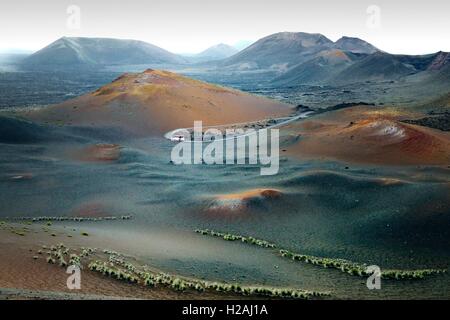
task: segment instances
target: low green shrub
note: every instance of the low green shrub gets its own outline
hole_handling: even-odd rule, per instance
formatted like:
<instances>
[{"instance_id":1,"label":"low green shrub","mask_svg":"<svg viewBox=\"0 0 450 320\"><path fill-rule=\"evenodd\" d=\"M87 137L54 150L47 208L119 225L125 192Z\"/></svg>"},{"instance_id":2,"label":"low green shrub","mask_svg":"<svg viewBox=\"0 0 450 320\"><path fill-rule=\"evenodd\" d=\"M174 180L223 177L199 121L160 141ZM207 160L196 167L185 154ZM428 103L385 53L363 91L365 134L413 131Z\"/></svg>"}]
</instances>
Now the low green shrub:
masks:
<instances>
[{"instance_id":1,"label":"low green shrub","mask_svg":"<svg viewBox=\"0 0 450 320\"><path fill-rule=\"evenodd\" d=\"M48 262L46 263L55 264L56 263L55 259L50 256L48 257L47 257L46 261Z\"/></svg>"}]
</instances>

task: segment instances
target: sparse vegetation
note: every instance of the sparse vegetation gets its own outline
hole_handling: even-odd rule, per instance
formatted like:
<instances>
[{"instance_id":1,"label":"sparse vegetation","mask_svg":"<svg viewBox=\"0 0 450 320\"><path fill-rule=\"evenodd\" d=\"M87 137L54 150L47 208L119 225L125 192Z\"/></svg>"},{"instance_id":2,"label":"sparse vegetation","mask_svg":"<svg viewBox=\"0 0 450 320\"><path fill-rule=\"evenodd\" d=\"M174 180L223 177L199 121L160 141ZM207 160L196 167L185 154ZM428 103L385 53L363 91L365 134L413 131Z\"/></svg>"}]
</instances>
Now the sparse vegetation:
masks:
<instances>
[{"instance_id":1,"label":"sparse vegetation","mask_svg":"<svg viewBox=\"0 0 450 320\"><path fill-rule=\"evenodd\" d=\"M46 263L55 264L56 260L55 262L55 259L50 256L48 257L47 257L46 261L48 262Z\"/></svg>"},{"instance_id":2,"label":"sparse vegetation","mask_svg":"<svg viewBox=\"0 0 450 320\"><path fill-rule=\"evenodd\" d=\"M93 221L116 220L128 220L132 219L132 215L124 215L120 216L97 217L79 217L59 216L55 217L55 216L25 217L6 217L5 220L18 221L29 221L36 222L47 221L47 226L51 226L53 221L73 221L77 222L88 221Z\"/></svg>"},{"instance_id":3,"label":"sparse vegetation","mask_svg":"<svg viewBox=\"0 0 450 320\"><path fill-rule=\"evenodd\" d=\"M96 252L96 248L82 247L81 250L80 258L87 257Z\"/></svg>"},{"instance_id":4,"label":"sparse vegetation","mask_svg":"<svg viewBox=\"0 0 450 320\"><path fill-rule=\"evenodd\" d=\"M356 276L368 276L371 274L366 271L368 265L366 264L357 263L343 259L327 258L295 253L285 249L280 249L278 252L282 257L327 268L333 268L345 273ZM381 276L385 279L421 279L427 276L441 274L448 271L445 269L430 269L408 270L382 270ZM243 242L257 245L268 248L276 248L276 245L263 240L226 233L217 232L206 229L202 230L198 229L194 231L201 234L219 237L229 241L241 240Z\"/></svg>"},{"instance_id":5,"label":"sparse vegetation","mask_svg":"<svg viewBox=\"0 0 450 320\"><path fill-rule=\"evenodd\" d=\"M434 275L442 274L447 272L447 270L445 269L422 269L418 270L386 270L382 271L382 278L389 279L422 279L427 276Z\"/></svg>"},{"instance_id":6,"label":"sparse vegetation","mask_svg":"<svg viewBox=\"0 0 450 320\"><path fill-rule=\"evenodd\" d=\"M170 275L165 273L153 273L146 271L137 271L138 278L134 277L125 271L115 268L113 263L109 263L96 261L89 264L90 269L112 277L121 280L132 282L141 283L147 286L153 287L157 285L163 285L177 291L194 290L200 292L207 290L212 290L223 293L231 293L250 296L263 296L288 298L307 299L313 297L319 297L329 295L328 293L285 288L257 287L249 286L245 286L238 284L230 284L197 280L188 280Z\"/></svg>"},{"instance_id":7,"label":"sparse vegetation","mask_svg":"<svg viewBox=\"0 0 450 320\"><path fill-rule=\"evenodd\" d=\"M366 272L367 264L363 264L357 263L343 259L324 258L294 253L285 249L279 251L282 256L290 259L324 267L337 269L348 274L358 276L369 276L371 273ZM445 273L447 271L443 269L425 269L421 270L382 270L381 274L382 278L389 279L421 279L428 275Z\"/></svg>"},{"instance_id":8,"label":"sparse vegetation","mask_svg":"<svg viewBox=\"0 0 450 320\"><path fill-rule=\"evenodd\" d=\"M69 259L69 265L75 265L81 268L82 267L81 260L80 256L79 256L76 254L70 254Z\"/></svg>"},{"instance_id":9,"label":"sparse vegetation","mask_svg":"<svg viewBox=\"0 0 450 320\"><path fill-rule=\"evenodd\" d=\"M313 297L319 297L328 295L330 293L310 291L288 288L276 288L266 287L246 286L239 284L231 284L215 282L211 282L195 279L187 279L160 272L153 272L144 267L143 270L126 261L122 255L114 251L104 249L103 253L109 254L108 262L94 261L89 264L90 269L115 278L121 280L139 283L151 287L162 285L177 291L194 290L200 292L207 290L211 290L224 293L231 293L250 296L263 296L302 299L307 299ZM117 268L119 266L124 269Z\"/></svg>"},{"instance_id":10,"label":"sparse vegetation","mask_svg":"<svg viewBox=\"0 0 450 320\"><path fill-rule=\"evenodd\" d=\"M224 240L231 241L239 241L267 248L276 248L276 245L267 241L251 237L246 237L238 235L236 235L228 233L223 233L214 231L207 229L196 229L195 232L200 234L223 238Z\"/></svg>"},{"instance_id":11,"label":"sparse vegetation","mask_svg":"<svg viewBox=\"0 0 450 320\"><path fill-rule=\"evenodd\" d=\"M92 262L87 266L90 270L99 272L110 277L114 278L118 280L122 280L133 283L138 283L138 278L130 273L127 272L118 268L114 267L114 264L100 261L97 260Z\"/></svg>"},{"instance_id":12,"label":"sparse vegetation","mask_svg":"<svg viewBox=\"0 0 450 320\"><path fill-rule=\"evenodd\" d=\"M136 266L126 260L122 254L108 249L105 249L100 252L108 256L108 261L95 260L88 263L88 268L93 271L98 272L106 276L119 280L151 287L161 285L177 291L193 290L199 292L203 292L207 290L223 293L237 294L247 296L260 296L284 298L299 299L307 299L313 297L320 297L329 295L329 292L319 292L295 289L291 288L275 288L263 286L247 286L236 283L231 284L216 282L212 282L196 279L189 279L168 274L149 270L146 266ZM82 268L82 259L87 257L97 252L97 248L89 248L81 247L79 255L71 251L62 243L48 247L44 245L42 248L48 252L47 262L51 264L57 264L65 268L68 265L76 265ZM65 256L68 256L68 264L66 261Z\"/></svg>"}]
</instances>

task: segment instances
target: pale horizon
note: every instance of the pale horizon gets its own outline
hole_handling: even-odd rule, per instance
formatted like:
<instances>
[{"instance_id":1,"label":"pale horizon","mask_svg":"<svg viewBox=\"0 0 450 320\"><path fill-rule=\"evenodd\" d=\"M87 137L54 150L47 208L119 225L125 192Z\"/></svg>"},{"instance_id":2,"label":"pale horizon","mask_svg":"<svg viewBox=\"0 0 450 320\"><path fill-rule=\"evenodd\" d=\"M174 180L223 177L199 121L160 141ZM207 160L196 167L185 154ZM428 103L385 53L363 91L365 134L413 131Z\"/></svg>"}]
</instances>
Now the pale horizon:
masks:
<instances>
[{"instance_id":1,"label":"pale horizon","mask_svg":"<svg viewBox=\"0 0 450 320\"><path fill-rule=\"evenodd\" d=\"M206 0L181 1L177 0L156 0L149 2L129 0L126 7L122 7L120 1L94 2L86 0L60 1L43 0L38 3L24 0L12 2L0 4L0 31L1 35L0 52L11 51L37 51L63 36L72 37L92 37L142 40L177 54L194 54L220 43L233 45L243 40L253 42L268 35L284 31L297 32L320 33L334 41L343 36L356 37L366 41L384 51L395 54L426 54L441 51L450 51L450 42L447 35L450 30L450 21L445 14L450 11L450 3L436 0L429 0L426 4L415 1L359 0L348 0L337 3L332 1L323 0L313 3L289 0L267 1L263 2L251 0L242 3L236 0L211 2ZM80 10L80 28L70 28L67 23L70 15L68 8L75 4ZM379 16L378 22L371 24L370 20L374 14Z\"/></svg>"}]
</instances>

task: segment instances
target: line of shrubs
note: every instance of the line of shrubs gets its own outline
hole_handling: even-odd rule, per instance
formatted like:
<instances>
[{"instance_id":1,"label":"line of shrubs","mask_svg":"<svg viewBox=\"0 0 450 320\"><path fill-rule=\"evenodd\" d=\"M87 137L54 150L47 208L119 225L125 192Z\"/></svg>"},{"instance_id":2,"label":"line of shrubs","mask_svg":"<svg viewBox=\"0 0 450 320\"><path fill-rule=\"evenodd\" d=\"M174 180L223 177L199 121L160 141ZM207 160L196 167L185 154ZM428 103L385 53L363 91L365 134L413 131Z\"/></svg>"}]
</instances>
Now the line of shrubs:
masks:
<instances>
[{"instance_id":1,"label":"line of shrubs","mask_svg":"<svg viewBox=\"0 0 450 320\"><path fill-rule=\"evenodd\" d=\"M81 247L81 251L80 256L81 258L90 256L91 255L96 252L96 248L85 247Z\"/></svg>"},{"instance_id":2,"label":"line of shrubs","mask_svg":"<svg viewBox=\"0 0 450 320\"><path fill-rule=\"evenodd\" d=\"M313 297L321 297L331 295L327 292L320 292L303 290L288 288L275 288L263 286L247 286L239 284L229 284L225 283L186 279L174 276L166 273L150 271L144 267L144 270L140 270L132 264L126 261L122 255L114 251L105 249L102 253L109 254L108 261L95 260L90 262L87 267L91 270L121 281L153 287L157 285L162 285L177 291L194 290L200 292L207 290L212 290L223 293L230 293L248 296L260 296L280 298L305 299ZM80 256L70 252L68 248L61 243L57 245L49 247L43 245L43 250L47 250L48 255L47 262L53 264L57 263L61 266L73 265L82 266L81 258L86 257L97 251L95 248L82 248ZM65 259L66 254L69 258L69 265Z\"/></svg>"},{"instance_id":3,"label":"line of shrubs","mask_svg":"<svg viewBox=\"0 0 450 320\"><path fill-rule=\"evenodd\" d=\"M448 271L445 269L420 269L418 270L386 270L381 272L381 274L382 278L389 279L422 279L427 276L432 275L436 275L445 273Z\"/></svg>"},{"instance_id":4,"label":"line of shrubs","mask_svg":"<svg viewBox=\"0 0 450 320\"><path fill-rule=\"evenodd\" d=\"M70 253L68 248L62 243L52 246L48 248L44 244L43 249L48 249L47 253L49 255L47 258L47 263L55 264L57 261L60 266L65 267L69 265L76 265L82 268L81 258L89 256L96 251L96 248L81 247L81 251L79 255L75 253ZM69 262L66 261L66 255L69 259Z\"/></svg>"},{"instance_id":5,"label":"line of shrubs","mask_svg":"<svg viewBox=\"0 0 450 320\"><path fill-rule=\"evenodd\" d=\"M113 251L106 251L112 253L109 257L109 267L105 262L100 265L106 266L107 270L113 268L114 264L117 264L136 274L144 285L153 287L159 284L178 291L183 291L188 289L200 292L207 290L212 290L224 293L231 293L250 296L262 296L288 298L307 299L313 297L320 297L330 295L326 292L319 292L302 290L287 288L276 288L261 286L246 286L238 284L229 284L217 282L211 282L199 280L190 280L178 277L165 273L158 273L147 270L143 271L138 270L135 266L124 260L123 256ZM98 262L95 266L97 269Z\"/></svg>"},{"instance_id":6,"label":"line of shrubs","mask_svg":"<svg viewBox=\"0 0 450 320\"><path fill-rule=\"evenodd\" d=\"M281 256L294 260L303 262L328 268L334 268L353 275L366 276L366 265L358 264L344 259L322 258L308 255L300 254L295 253L285 249L281 249L279 252Z\"/></svg>"},{"instance_id":7,"label":"line of shrubs","mask_svg":"<svg viewBox=\"0 0 450 320\"><path fill-rule=\"evenodd\" d=\"M232 293L247 296L262 296L271 297L290 298L307 299L313 297L320 297L329 295L329 293L302 290L287 288L276 288L261 286L247 286L239 284L229 284L217 282L197 281L191 281L165 274L158 274L144 273L142 275L145 284L153 286L157 284L162 284L179 291L190 289L202 292L206 290L212 290L223 293Z\"/></svg>"},{"instance_id":8,"label":"line of shrubs","mask_svg":"<svg viewBox=\"0 0 450 320\"><path fill-rule=\"evenodd\" d=\"M50 254L51 255L47 258L47 262L50 263L54 264L54 263L58 262L58 263L61 267L65 267L68 265L64 257L64 254L62 250L58 250L56 251L51 251Z\"/></svg>"},{"instance_id":9,"label":"line of shrubs","mask_svg":"<svg viewBox=\"0 0 450 320\"><path fill-rule=\"evenodd\" d=\"M132 264L125 261L123 257L120 255L116 253L117 254L111 254L109 257L109 262L114 263L112 264L117 264L123 267L129 271L131 272L135 272L136 274L137 270L136 267Z\"/></svg>"},{"instance_id":10,"label":"line of shrubs","mask_svg":"<svg viewBox=\"0 0 450 320\"><path fill-rule=\"evenodd\" d=\"M313 256L295 253L285 249L280 249L278 253L282 256L293 260L320 266L327 268L333 268L354 276L369 276L373 273L367 271L367 265L343 259L327 258ZM381 277L385 279L422 279L427 276L440 274L448 272L446 269L429 269L407 270L391 270L387 269L381 271ZM196 229L195 232L203 235L207 235L219 237L229 241L241 240L243 242L254 244L268 248L276 248L276 245L263 240L226 233L217 232L207 229Z\"/></svg>"},{"instance_id":11,"label":"line of shrubs","mask_svg":"<svg viewBox=\"0 0 450 320\"><path fill-rule=\"evenodd\" d=\"M98 261L93 261L89 263L88 268L93 271L99 272L110 277L120 280L126 281L132 283L138 283L139 281L138 277L132 274L118 268L116 268L110 263L104 262L97 260Z\"/></svg>"},{"instance_id":12,"label":"line of shrubs","mask_svg":"<svg viewBox=\"0 0 450 320\"><path fill-rule=\"evenodd\" d=\"M246 237L238 235L236 235L228 233L223 233L214 231L207 229L196 229L195 232L200 234L223 238L224 240L231 241L242 241L242 242L251 244L267 248L276 248L276 245L267 241L259 239L252 237Z\"/></svg>"},{"instance_id":13,"label":"line of shrubs","mask_svg":"<svg viewBox=\"0 0 450 320\"><path fill-rule=\"evenodd\" d=\"M92 221L115 220L128 220L132 219L132 215L125 215L121 216L117 216L97 217L80 217L52 216L30 217L10 217L4 218L8 220L19 221L30 221L34 222L47 221L74 221L78 222L87 221Z\"/></svg>"},{"instance_id":14,"label":"line of shrubs","mask_svg":"<svg viewBox=\"0 0 450 320\"><path fill-rule=\"evenodd\" d=\"M312 297L321 297L331 295L326 292L322 292L310 291L287 288L276 288L261 286L242 286L237 284L211 283L207 282L203 285L208 289L212 289L221 292L230 292L247 296L261 296L272 297L287 298L308 299Z\"/></svg>"},{"instance_id":15,"label":"line of shrubs","mask_svg":"<svg viewBox=\"0 0 450 320\"><path fill-rule=\"evenodd\" d=\"M324 258L307 255L299 254L283 249L279 251L282 256L294 260L321 266L327 268L334 268L351 275L360 276L369 276L374 273L367 271L367 265L353 262L348 260L342 259ZM441 274L447 271L444 269L422 269L418 270L381 270L381 277L385 279L421 279L429 275Z\"/></svg>"}]
</instances>

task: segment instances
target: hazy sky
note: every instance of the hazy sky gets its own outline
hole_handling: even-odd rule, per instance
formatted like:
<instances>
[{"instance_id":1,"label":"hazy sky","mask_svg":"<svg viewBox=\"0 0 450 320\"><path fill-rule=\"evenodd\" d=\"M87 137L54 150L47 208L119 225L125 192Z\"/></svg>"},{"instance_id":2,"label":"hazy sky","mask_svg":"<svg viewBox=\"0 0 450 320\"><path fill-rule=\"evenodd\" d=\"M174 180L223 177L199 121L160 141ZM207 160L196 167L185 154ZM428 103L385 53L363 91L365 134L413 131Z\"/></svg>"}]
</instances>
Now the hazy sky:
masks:
<instances>
[{"instance_id":1,"label":"hazy sky","mask_svg":"<svg viewBox=\"0 0 450 320\"><path fill-rule=\"evenodd\" d=\"M450 0L428 0L424 1L410 0L308 0L119 0L0 0L0 50L11 48L36 50L63 36L111 37L143 40L175 52L197 52L220 42L234 44L241 40L256 40L264 36L281 31L299 31L321 33L333 40L345 35L359 37L388 52L415 54L429 53L441 50L450 52ZM70 20L67 10L71 4L80 7L80 24L77 30L77 10Z\"/></svg>"}]
</instances>

